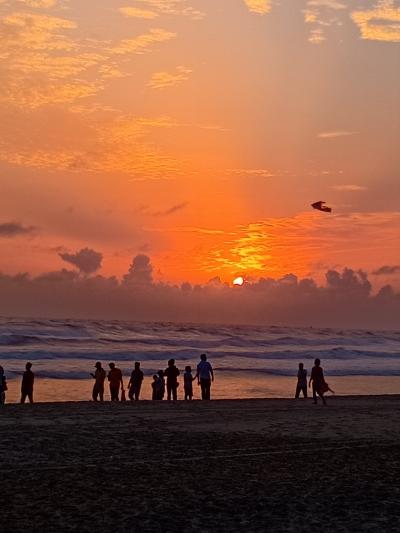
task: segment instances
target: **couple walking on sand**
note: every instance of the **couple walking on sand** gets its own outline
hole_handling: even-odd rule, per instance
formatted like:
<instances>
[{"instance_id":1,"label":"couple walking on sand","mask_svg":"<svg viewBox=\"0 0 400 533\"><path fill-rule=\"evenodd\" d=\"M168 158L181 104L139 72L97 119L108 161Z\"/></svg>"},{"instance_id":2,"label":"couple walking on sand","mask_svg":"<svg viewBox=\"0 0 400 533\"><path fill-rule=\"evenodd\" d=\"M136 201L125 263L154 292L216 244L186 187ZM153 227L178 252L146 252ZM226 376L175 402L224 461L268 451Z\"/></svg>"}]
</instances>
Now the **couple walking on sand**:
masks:
<instances>
[{"instance_id":1,"label":"couple walking on sand","mask_svg":"<svg viewBox=\"0 0 400 533\"><path fill-rule=\"evenodd\" d=\"M326 401L324 394L329 391L333 392L325 380L323 370L320 365L321 363L318 357L314 362L314 367L312 368L311 375L308 385L309 389L312 384L313 398L313 403L317 405L317 397L320 397L324 405L326 405ZM303 394L304 398L307 398L307 371L304 367L303 363L299 363L299 368L297 376L298 380L296 389L295 398L299 398L301 391Z\"/></svg>"}]
</instances>

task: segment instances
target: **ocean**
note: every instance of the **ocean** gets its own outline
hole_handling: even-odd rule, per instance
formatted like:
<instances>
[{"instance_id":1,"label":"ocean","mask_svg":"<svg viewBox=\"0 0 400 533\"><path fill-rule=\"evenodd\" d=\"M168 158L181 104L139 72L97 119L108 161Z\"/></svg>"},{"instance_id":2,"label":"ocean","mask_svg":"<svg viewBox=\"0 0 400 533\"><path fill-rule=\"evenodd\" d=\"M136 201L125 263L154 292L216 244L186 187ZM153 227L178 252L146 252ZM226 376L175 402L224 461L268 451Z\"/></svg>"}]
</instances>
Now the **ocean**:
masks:
<instances>
[{"instance_id":1,"label":"ocean","mask_svg":"<svg viewBox=\"0 0 400 533\"><path fill-rule=\"evenodd\" d=\"M0 363L4 368L8 383L7 401L18 401L20 380L26 362L31 360L36 377L35 396L36 401L69 401L90 399L92 383L91 375L96 361L101 361L107 370L110 360L122 369L126 383L135 361L140 361L145 377L142 397L150 399L152 375L160 369L166 369L168 359L174 358L182 374L186 365L191 365L194 372L201 353L206 353L215 371L215 380L212 391L213 398L292 397L294 393L298 363L302 361L309 374L315 357L320 358L328 382L336 394L391 394L400 392L400 331L347 330L272 326L264 327L159 323L142 323L121 321L67 320L35 320L2 318L0 322ZM195 397L199 398L199 391L195 386ZM181 383L180 396L184 393Z\"/></svg>"}]
</instances>

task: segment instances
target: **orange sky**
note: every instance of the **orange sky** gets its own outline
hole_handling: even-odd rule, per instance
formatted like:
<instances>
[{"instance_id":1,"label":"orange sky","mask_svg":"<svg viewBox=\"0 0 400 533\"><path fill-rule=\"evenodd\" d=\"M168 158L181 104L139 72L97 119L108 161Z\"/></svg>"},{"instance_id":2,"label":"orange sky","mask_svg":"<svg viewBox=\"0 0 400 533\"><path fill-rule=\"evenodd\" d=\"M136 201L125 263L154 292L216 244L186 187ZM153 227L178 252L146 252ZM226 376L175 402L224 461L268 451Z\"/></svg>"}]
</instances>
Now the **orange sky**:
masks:
<instances>
[{"instance_id":1,"label":"orange sky","mask_svg":"<svg viewBox=\"0 0 400 533\"><path fill-rule=\"evenodd\" d=\"M320 278L328 268L353 267L373 271L384 265L400 265L399 157L400 1L394 0L121 0L0 0L0 120L0 228L1 272L29 272L36 274L66 267L58 254L88 247L104 254L102 274L122 276L136 253L150 255L157 280L203 282L217 276L226 282L241 274L250 279L292 273ZM331 215L310 210L310 202L324 199L334 208ZM397 281L393 276L375 282Z\"/></svg>"}]
</instances>

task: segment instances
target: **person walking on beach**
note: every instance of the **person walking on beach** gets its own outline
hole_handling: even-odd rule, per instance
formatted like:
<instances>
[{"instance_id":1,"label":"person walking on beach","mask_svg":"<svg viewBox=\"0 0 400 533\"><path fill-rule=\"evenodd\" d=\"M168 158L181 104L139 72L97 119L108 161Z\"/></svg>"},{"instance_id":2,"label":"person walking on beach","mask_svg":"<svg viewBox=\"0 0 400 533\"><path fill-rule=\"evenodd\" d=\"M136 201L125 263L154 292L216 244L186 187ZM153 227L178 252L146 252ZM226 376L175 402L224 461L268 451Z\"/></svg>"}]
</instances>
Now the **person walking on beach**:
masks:
<instances>
[{"instance_id":1,"label":"person walking on beach","mask_svg":"<svg viewBox=\"0 0 400 533\"><path fill-rule=\"evenodd\" d=\"M192 400L193 396L193 382L195 378L192 375L192 371L191 366L187 366L185 367L184 380L184 399L187 400Z\"/></svg>"},{"instance_id":2,"label":"person walking on beach","mask_svg":"<svg viewBox=\"0 0 400 533\"><path fill-rule=\"evenodd\" d=\"M109 384L110 389L111 401L119 402L119 392L120 386L122 391L124 391L123 384L122 372L119 368L115 367L115 363L109 363L110 370L108 374L108 378Z\"/></svg>"},{"instance_id":3,"label":"person walking on beach","mask_svg":"<svg viewBox=\"0 0 400 533\"><path fill-rule=\"evenodd\" d=\"M95 367L96 369L94 374L91 374L95 381L93 388L92 395L93 401L98 401L98 397L102 402L104 399L104 384L106 377L106 371L102 367L101 362L96 362Z\"/></svg>"},{"instance_id":4,"label":"person walking on beach","mask_svg":"<svg viewBox=\"0 0 400 533\"><path fill-rule=\"evenodd\" d=\"M177 389L179 385L177 378L181 373L175 365L175 359L170 359L168 362L168 366L164 373L167 379L167 399L171 401L171 395L173 400L177 400Z\"/></svg>"},{"instance_id":5,"label":"person walking on beach","mask_svg":"<svg viewBox=\"0 0 400 533\"><path fill-rule=\"evenodd\" d=\"M317 394L321 398L324 405L326 405L326 401L324 397L324 394L327 390L325 381L322 367L320 365L320 360L318 357L314 362L314 367L312 368L311 375L309 382L309 386L310 388L312 383L313 397L313 403L317 405Z\"/></svg>"},{"instance_id":6,"label":"person walking on beach","mask_svg":"<svg viewBox=\"0 0 400 533\"><path fill-rule=\"evenodd\" d=\"M297 383L295 397L296 399L299 398L301 391L303 394L304 398L307 398L307 371L304 367L303 363L299 363L299 369L297 375Z\"/></svg>"},{"instance_id":7,"label":"person walking on beach","mask_svg":"<svg viewBox=\"0 0 400 533\"><path fill-rule=\"evenodd\" d=\"M130 400L139 400L140 391L144 377L144 373L140 368L140 362L135 362L134 366L134 370L132 371L130 379L128 385L129 392L128 393Z\"/></svg>"},{"instance_id":8,"label":"person walking on beach","mask_svg":"<svg viewBox=\"0 0 400 533\"><path fill-rule=\"evenodd\" d=\"M28 397L30 403L33 404L33 396L34 378L34 374L31 369L33 364L27 361L25 369L26 369L23 375L21 386L21 399L19 403L24 404L27 397Z\"/></svg>"},{"instance_id":9,"label":"person walking on beach","mask_svg":"<svg viewBox=\"0 0 400 533\"><path fill-rule=\"evenodd\" d=\"M5 393L7 390L7 384L6 377L4 372L4 368L0 365L0 405L1 405L5 404L5 400L6 396Z\"/></svg>"},{"instance_id":10,"label":"person walking on beach","mask_svg":"<svg viewBox=\"0 0 400 533\"><path fill-rule=\"evenodd\" d=\"M210 400L210 394L211 384L214 380L214 375L213 370L211 364L207 360L207 354L201 354L200 359L201 359L197 367L197 373L195 379L197 376L198 383L201 387L201 394L203 400Z\"/></svg>"}]
</instances>

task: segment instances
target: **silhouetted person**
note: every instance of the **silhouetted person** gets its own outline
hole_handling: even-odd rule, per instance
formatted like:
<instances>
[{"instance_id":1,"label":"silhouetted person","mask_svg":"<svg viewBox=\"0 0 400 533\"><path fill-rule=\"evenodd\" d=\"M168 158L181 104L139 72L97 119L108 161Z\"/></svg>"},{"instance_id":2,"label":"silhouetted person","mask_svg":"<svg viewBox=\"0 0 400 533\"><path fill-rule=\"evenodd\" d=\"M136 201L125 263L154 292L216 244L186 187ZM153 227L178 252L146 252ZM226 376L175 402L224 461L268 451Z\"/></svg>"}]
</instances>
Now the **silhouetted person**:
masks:
<instances>
[{"instance_id":1,"label":"silhouetted person","mask_svg":"<svg viewBox=\"0 0 400 533\"><path fill-rule=\"evenodd\" d=\"M0 365L0 405L5 404L5 400L6 396L5 394L7 390L7 384L6 377L4 372L4 368Z\"/></svg>"},{"instance_id":2,"label":"silhouetted person","mask_svg":"<svg viewBox=\"0 0 400 533\"><path fill-rule=\"evenodd\" d=\"M157 388L159 377L157 374L154 374L153 377L153 382L151 383L152 391L152 400L157 400Z\"/></svg>"},{"instance_id":3,"label":"silhouetted person","mask_svg":"<svg viewBox=\"0 0 400 533\"><path fill-rule=\"evenodd\" d=\"M131 400L139 400L140 391L144 377L144 373L140 368L140 362L135 362L134 366L134 370L132 371L128 386L129 391L128 395Z\"/></svg>"},{"instance_id":4,"label":"silhouetted person","mask_svg":"<svg viewBox=\"0 0 400 533\"><path fill-rule=\"evenodd\" d=\"M102 402L104 399L104 384L106 377L106 371L102 367L101 362L96 362L95 367L96 369L94 374L91 374L95 381L93 388L92 395L93 401L98 401L98 397Z\"/></svg>"},{"instance_id":5,"label":"silhouetted person","mask_svg":"<svg viewBox=\"0 0 400 533\"><path fill-rule=\"evenodd\" d=\"M184 399L187 400L192 400L193 396L193 382L195 378L195 377L192 376L192 371L191 366L187 366L185 367L184 380Z\"/></svg>"},{"instance_id":6,"label":"silhouetted person","mask_svg":"<svg viewBox=\"0 0 400 533\"><path fill-rule=\"evenodd\" d=\"M23 375L21 386L21 404L25 403L26 397L28 397L30 403L33 403L33 396L34 378L34 374L31 369L32 367L32 363L28 362L26 364L26 369Z\"/></svg>"},{"instance_id":7,"label":"silhouetted person","mask_svg":"<svg viewBox=\"0 0 400 533\"><path fill-rule=\"evenodd\" d=\"M168 362L168 366L164 373L167 379L167 399L171 401L171 395L173 400L177 400L177 389L179 385L177 378L181 373L175 365L175 359L170 359Z\"/></svg>"},{"instance_id":8,"label":"silhouetted person","mask_svg":"<svg viewBox=\"0 0 400 533\"><path fill-rule=\"evenodd\" d=\"M164 372L163 370L159 370L157 376L158 374L158 378L156 388L157 393L156 394L156 399L158 400L162 400L164 399L165 391L165 385Z\"/></svg>"},{"instance_id":9,"label":"silhouetted person","mask_svg":"<svg viewBox=\"0 0 400 533\"><path fill-rule=\"evenodd\" d=\"M304 367L303 363L299 363L299 369L297 375L297 384L296 389L295 398L299 398L301 391L303 394L304 398L307 398L307 371Z\"/></svg>"},{"instance_id":10,"label":"silhouetted person","mask_svg":"<svg viewBox=\"0 0 400 533\"><path fill-rule=\"evenodd\" d=\"M109 384L110 389L111 401L119 401L119 392L120 386L123 391L123 384L122 373L120 369L115 367L115 363L109 363L110 370L108 374L108 378Z\"/></svg>"},{"instance_id":11,"label":"silhouetted person","mask_svg":"<svg viewBox=\"0 0 400 533\"><path fill-rule=\"evenodd\" d=\"M309 388L312 382L313 398L313 403L317 405L317 395L321 397L323 404L326 405L326 401L323 393L327 391L322 367L320 365L320 359L316 358L314 362L314 367L312 368L311 375L309 383Z\"/></svg>"},{"instance_id":12,"label":"silhouetted person","mask_svg":"<svg viewBox=\"0 0 400 533\"><path fill-rule=\"evenodd\" d=\"M201 354L201 360L197 367L197 373L195 377L197 377L198 383L201 387L202 400L210 400L210 394L211 384L214 380L214 375L213 370L211 364L207 360L206 354Z\"/></svg>"}]
</instances>

